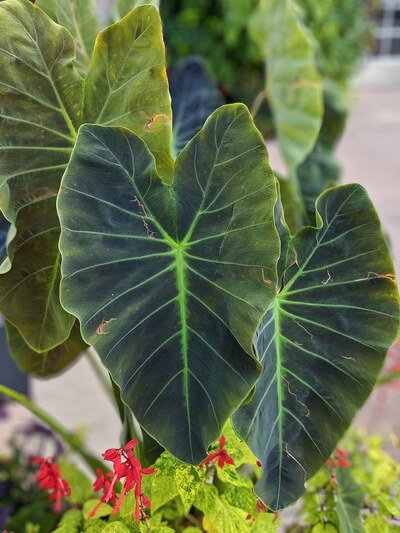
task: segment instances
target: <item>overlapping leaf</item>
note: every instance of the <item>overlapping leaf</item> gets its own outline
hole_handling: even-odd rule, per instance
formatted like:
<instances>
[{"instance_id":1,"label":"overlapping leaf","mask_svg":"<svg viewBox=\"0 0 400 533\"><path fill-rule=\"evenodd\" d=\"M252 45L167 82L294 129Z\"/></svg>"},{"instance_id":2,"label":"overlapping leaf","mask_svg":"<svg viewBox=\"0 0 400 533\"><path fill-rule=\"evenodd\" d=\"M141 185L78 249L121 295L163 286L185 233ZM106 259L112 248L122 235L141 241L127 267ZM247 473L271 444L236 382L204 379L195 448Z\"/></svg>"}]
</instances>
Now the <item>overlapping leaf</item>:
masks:
<instances>
[{"instance_id":1,"label":"overlapping leaf","mask_svg":"<svg viewBox=\"0 0 400 533\"><path fill-rule=\"evenodd\" d=\"M75 139L77 129L82 122L81 114L83 82L74 66L75 52L74 40L66 29L52 21L42 10L27 0L6 0L0 4L0 174L2 181L0 192L0 206L7 219L13 223L8 240L7 255L1 266L0 291L0 310L20 332L28 348L42 353L54 349L68 339L74 320L62 307L59 301L60 261L58 246L60 228L55 203L61 177L67 165ZM165 117L170 117L168 92L165 72L161 25L157 10L153 7L144 6L135 10L118 23L104 32L97 43L85 92L94 92L99 101L109 98L116 105L113 124L135 127L136 114L140 115L138 130L155 149L167 155L170 145L167 118L163 122L165 138L144 118L140 106L132 107L142 94L157 95L154 109L161 109ZM101 99L99 87L94 91L96 72L106 80L112 80L113 64L119 69L113 88L116 94L109 91ZM152 69L139 61L125 61L134 51L152 60ZM92 117L88 108L91 97L86 97L85 120L100 120L94 109ZM83 14L81 4L72 3L68 9L78 9L81 23L91 14ZM66 6L57 2L53 16L58 20ZM85 34L85 45L92 34L90 29ZM158 140L154 144L150 141L154 134ZM51 2L45 2L51 15ZM102 54L107 43L107 58ZM137 52L141 46L147 54ZM107 59L108 63L103 65L98 63ZM64 24L70 26L66 17Z\"/></svg>"},{"instance_id":2,"label":"overlapping leaf","mask_svg":"<svg viewBox=\"0 0 400 533\"><path fill-rule=\"evenodd\" d=\"M121 18L128 14L130 10L134 7L140 6L144 4L149 4L153 5L158 8L159 6L159 0L116 0L115 5L113 9L115 13L115 18Z\"/></svg>"},{"instance_id":3,"label":"overlapping leaf","mask_svg":"<svg viewBox=\"0 0 400 533\"><path fill-rule=\"evenodd\" d=\"M257 350L264 369L252 401L240 409L234 416L235 425L265 467L264 475L257 486L258 493L271 509L286 507L303 493L305 480L315 473L329 456L336 443L370 393L387 351L398 331L399 319L399 303L392 262L376 213L362 186L349 185L330 189L321 195L317 203L318 228L304 228L293 238L291 244L294 260L283 277L283 287L274 304L265 316L256 339Z\"/></svg>"},{"instance_id":4,"label":"overlapping leaf","mask_svg":"<svg viewBox=\"0 0 400 533\"><path fill-rule=\"evenodd\" d=\"M0 157L0 174L3 180L0 193L0 206L4 214L16 226L10 230L18 234L8 245L7 271L0 279L0 310L10 322L17 326L31 348L40 351L51 349L67 339L74 321L61 307L58 296L59 268L58 242L59 226L55 205L55 199L61 175L66 166L80 120L81 96L81 80L72 63L75 54L73 41L67 30L54 23L39 9L27 0L6 0L0 4L0 132L1 136Z\"/></svg>"},{"instance_id":5,"label":"overlapping leaf","mask_svg":"<svg viewBox=\"0 0 400 533\"><path fill-rule=\"evenodd\" d=\"M291 173L305 158L315 144L321 124L323 112L322 97L322 86L316 66L313 44L303 28L297 6L292 0L262 0L251 21L254 37L266 60L266 89L268 101L273 111L278 139L282 153Z\"/></svg>"},{"instance_id":6,"label":"overlapping leaf","mask_svg":"<svg viewBox=\"0 0 400 533\"><path fill-rule=\"evenodd\" d=\"M322 127L317 141L312 151L296 170L296 177L306 213L310 224L315 224L315 203L318 196L327 186L331 186L337 183L339 179L341 171L341 167L334 155L334 150L343 132L347 116L347 107L343 100L343 96L338 88L332 83L326 85L324 91L324 113Z\"/></svg>"},{"instance_id":7,"label":"overlapping leaf","mask_svg":"<svg viewBox=\"0 0 400 533\"><path fill-rule=\"evenodd\" d=\"M99 30L99 22L96 11L94 0L37 0L35 4L48 14L54 21L68 29L74 39L76 50L75 66L81 75L85 76L89 67L96 37Z\"/></svg>"},{"instance_id":8,"label":"overlapping leaf","mask_svg":"<svg viewBox=\"0 0 400 533\"><path fill-rule=\"evenodd\" d=\"M83 110L83 118L84 122L115 126L124 126L143 138L156 159L159 175L166 180L171 180L173 168L171 156L172 138L172 113L165 64L165 50L162 37L160 16L156 8L151 6L141 6L132 11L119 22L103 30L97 38L92 61L86 80Z\"/></svg>"},{"instance_id":9,"label":"overlapping leaf","mask_svg":"<svg viewBox=\"0 0 400 533\"><path fill-rule=\"evenodd\" d=\"M170 91L172 100L173 120L173 151L176 156L201 128L210 114L223 104L223 98L212 79L201 57L194 56L183 60L174 70L170 80Z\"/></svg>"},{"instance_id":10,"label":"overlapping leaf","mask_svg":"<svg viewBox=\"0 0 400 533\"><path fill-rule=\"evenodd\" d=\"M176 161L173 187L164 183L157 176L154 160L143 141L126 130L93 126L82 127L60 191L58 206L62 227L61 248L63 256L62 300L65 307L79 318L85 340L94 346L120 388L123 400L132 409L141 425L167 449L182 460L196 464L204 458L208 445L219 436L225 421L250 391L259 373L259 365L251 355L253 333L264 311L274 297L276 288L276 266L279 244L273 218L276 191L263 140L244 105L221 107L209 118L204 127L182 151Z\"/></svg>"}]
</instances>

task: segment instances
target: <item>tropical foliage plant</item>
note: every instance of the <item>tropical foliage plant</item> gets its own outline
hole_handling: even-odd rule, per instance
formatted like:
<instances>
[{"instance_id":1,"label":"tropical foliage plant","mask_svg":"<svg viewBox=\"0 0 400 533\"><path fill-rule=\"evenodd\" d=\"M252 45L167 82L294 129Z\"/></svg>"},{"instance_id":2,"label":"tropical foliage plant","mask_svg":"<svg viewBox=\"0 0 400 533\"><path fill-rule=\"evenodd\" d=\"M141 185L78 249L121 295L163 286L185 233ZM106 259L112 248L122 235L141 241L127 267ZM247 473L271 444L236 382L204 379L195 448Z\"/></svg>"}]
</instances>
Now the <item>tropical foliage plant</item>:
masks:
<instances>
[{"instance_id":1,"label":"tropical foliage plant","mask_svg":"<svg viewBox=\"0 0 400 533\"><path fill-rule=\"evenodd\" d=\"M61 370L91 344L110 375L124 430L124 442L141 441L111 453L115 475L125 477L126 493L141 486L141 476L154 460L162 481L177 490L187 514L193 505L203 513L207 531L242 531L234 525L211 525L242 494L225 495L218 482L237 477L236 468L247 462L257 463L251 509L259 502L274 511L287 507L304 493L304 483L322 467L373 388L388 349L399 331L399 301L391 257L376 213L365 190L360 185L332 186L307 198L311 224L293 229L307 218L293 216L293 204L301 197L297 170L315 144L322 119L322 92L310 42L290 1L261 4L271 26L258 31L268 54L270 92L280 140L290 171L291 192L276 179L270 167L265 142L244 104L224 104L200 59L187 60L175 69L169 90L160 15L153 5L138 6L96 36L82 31L83 27L99 28L94 7L82 2L6 0L0 3L0 146L1 210L10 224L0 272L0 309L7 321L10 348L17 362L28 371L44 377ZM211 477L206 485L199 464L205 461L211 445L221 436L220 445L208 458L223 457L223 443L228 431L234 449L246 450L224 474L213 476L214 462L206 470ZM181 467L202 486L187 502L178 484L162 477L175 476ZM69 433L62 434L95 470L98 465ZM137 470L130 481L116 458L126 452L126 461ZM283 25L294 40L287 48L274 33ZM141 489L134 500L148 508ZM252 481L235 484L251 493ZM106 489L106 502L116 495L112 486ZM293 47L303 56L298 71ZM152 502L161 489L150 488ZM61 478L53 468L55 487ZM104 474L101 487L106 488L109 478ZM51 464L38 461L45 472ZM257 531L257 520L248 526Z\"/></svg>"}]
</instances>

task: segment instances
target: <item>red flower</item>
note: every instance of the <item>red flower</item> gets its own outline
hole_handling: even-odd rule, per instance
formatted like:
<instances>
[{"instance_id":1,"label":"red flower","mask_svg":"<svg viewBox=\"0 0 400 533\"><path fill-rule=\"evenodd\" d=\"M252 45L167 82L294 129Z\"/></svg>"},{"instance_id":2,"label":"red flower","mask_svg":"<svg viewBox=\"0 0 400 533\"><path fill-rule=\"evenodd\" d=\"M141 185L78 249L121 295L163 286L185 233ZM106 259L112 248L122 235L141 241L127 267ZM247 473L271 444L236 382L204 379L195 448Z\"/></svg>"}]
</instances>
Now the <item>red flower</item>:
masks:
<instances>
[{"instance_id":1,"label":"red flower","mask_svg":"<svg viewBox=\"0 0 400 533\"><path fill-rule=\"evenodd\" d=\"M114 505L113 514L115 514L120 508L124 498L128 492L134 490L136 506L134 515L137 522L143 509L150 508L151 504L150 500L142 493L142 487L141 487L143 475L151 474L155 472L155 468L143 468L139 460L134 457L133 451L138 442L134 440L130 440L123 448L118 448L108 449L103 455L104 459L113 463L113 473L105 474L98 469L97 474L98 476L93 486L94 491L103 490L103 495L99 503L91 512L89 518L94 516L101 503L110 501ZM120 482L124 478L122 490L120 495L117 499L114 487L117 482Z\"/></svg>"},{"instance_id":2,"label":"red flower","mask_svg":"<svg viewBox=\"0 0 400 533\"><path fill-rule=\"evenodd\" d=\"M61 478L59 467L49 458L45 459L41 457L33 457L31 460L32 463L39 463L39 472L35 474L35 477L42 488L49 492L49 500L56 502L54 507L56 511L60 511L62 496L69 496L71 493L70 487L67 481Z\"/></svg>"},{"instance_id":3,"label":"red flower","mask_svg":"<svg viewBox=\"0 0 400 533\"><path fill-rule=\"evenodd\" d=\"M350 462L345 459L350 454L344 450L340 448L336 448L334 455L326 461L325 466L333 468L332 472L330 476L332 484L339 488L339 483L336 476L336 472L337 468L347 468L351 466Z\"/></svg>"},{"instance_id":4,"label":"red flower","mask_svg":"<svg viewBox=\"0 0 400 533\"><path fill-rule=\"evenodd\" d=\"M234 465L235 464L234 460L230 457L228 453L224 448L226 441L225 437L222 435L219 440L219 448L214 452L208 455L208 456L200 465L200 466L216 461L219 467L222 468L226 464Z\"/></svg>"},{"instance_id":5,"label":"red flower","mask_svg":"<svg viewBox=\"0 0 400 533\"><path fill-rule=\"evenodd\" d=\"M336 448L335 452L332 458L328 459L325 464L326 466L330 466L334 468L346 468L351 466L349 462L345 459L349 454L345 451L339 448Z\"/></svg>"}]
</instances>

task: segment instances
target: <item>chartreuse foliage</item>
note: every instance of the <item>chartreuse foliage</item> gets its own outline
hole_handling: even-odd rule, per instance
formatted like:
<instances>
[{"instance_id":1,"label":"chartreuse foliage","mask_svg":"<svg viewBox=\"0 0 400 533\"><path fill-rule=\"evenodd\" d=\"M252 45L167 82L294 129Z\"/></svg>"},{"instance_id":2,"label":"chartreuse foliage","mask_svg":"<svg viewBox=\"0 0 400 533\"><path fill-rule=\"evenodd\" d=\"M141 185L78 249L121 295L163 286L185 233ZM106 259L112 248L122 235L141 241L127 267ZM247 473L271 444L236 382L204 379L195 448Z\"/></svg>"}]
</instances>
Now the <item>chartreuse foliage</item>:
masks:
<instances>
[{"instance_id":1,"label":"chartreuse foliage","mask_svg":"<svg viewBox=\"0 0 400 533\"><path fill-rule=\"evenodd\" d=\"M312 42L301 22L298 6L293 0L261 0L251 19L251 29L255 40L261 50L266 62L266 94L274 115L274 122L281 151L290 173L302 162L314 146L321 125L323 112L322 86L315 62L315 55Z\"/></svg>"},{"instance_id":2,"label":"chartreuse foliage","mask_svg":"<svg viewBox=\"0 0 400 533\"><path fill-rule=\"evenodd\" d=\"M69 337L75 319L62 308L59 299L60 264L58 245L60 231L55 202L61 177L67 165L79 126L83 120L125 126L143 136L155 155L161 176L167 179L170 173L171 109L165 70L165 53L161 37L161 24L157 9L148 5L134 10L121 21L100 33L89 64L95 26L86 2L53 2L42 0L41 5L57 20L73 31L78 47L77 60L74 40L67 29L55 23L39 8L27 0L4 0L0 6L0 133L1 137L0 158L0 207L12 226L8 240L7 254L1 267L0 292L0 310L9 322L18 329L21 337L27 343L24 359L29 357L30 350L46 353L65 343L75 344ZM83 72L83 54L88 65L87 80L83 81L76 68Z\"/></svg>"},{"instance_id":3,"label":"chartreuse foliage","mask_svg":"<svg viewBox=\"0 0 400 533\"><path fill-rule=\"evenodd\" d=\"M368 437L364 434L350 431L340 445L349 452L347 459L350 464L350 468L340 469L336 472L338 484L331 482L332 468L326 467L321 470L307 482L302 515L306 525L312 531L327 531L379 533L390 533L398 530L397 523L398 511L400 504L400 464L383 450L383 446L388 447L389 443L383 441L380 436L374 435Z\"/></svg>"},{"instance_id":4,"label":"chartreuse foliage","mask_svg":"<svg viewBox=\"0 0 400 533\"><path fill-rule=\"evenodd\" d=\"M257 383L255 396L233 416L235 425L266 468L257 486L258 493L271 509L279 509L291 503L303 493L305 480L315 473L328 457L336 443L370 393L387 351L397 334L399 322L398 295L393 273L393 266L376 213L364 189L356 184L329 189L316 201L318 227L305 227L289 240L281 225L283 252L281 290L261 324L255 342L264 371Z\"/></svg>"},{"instance_id":5,"label":"chartreuse foliage","mask_svg":"<svg viewBox=\"0 0 400 533\"><path fill-rule=\"evenodd\" d=\"M94 346L121 390L121 395L146 431L180 459L198 464L205 456L208 445L219 435L226 420L250 391L260 372L259 365L252 354L252 337L260 319L275 295L279 242L274 223L275 184L264 143L244 105L225 105L212 114L203 128L181 152L176 160L173 185L164 184L157 175L154 159L143 141L127 130L94 126L82 126L67 172L64 176L58 202L62 231L60 246L63 256L62 300L65 307L79 318L84 339Z\"/></svg>"}]
</instances>

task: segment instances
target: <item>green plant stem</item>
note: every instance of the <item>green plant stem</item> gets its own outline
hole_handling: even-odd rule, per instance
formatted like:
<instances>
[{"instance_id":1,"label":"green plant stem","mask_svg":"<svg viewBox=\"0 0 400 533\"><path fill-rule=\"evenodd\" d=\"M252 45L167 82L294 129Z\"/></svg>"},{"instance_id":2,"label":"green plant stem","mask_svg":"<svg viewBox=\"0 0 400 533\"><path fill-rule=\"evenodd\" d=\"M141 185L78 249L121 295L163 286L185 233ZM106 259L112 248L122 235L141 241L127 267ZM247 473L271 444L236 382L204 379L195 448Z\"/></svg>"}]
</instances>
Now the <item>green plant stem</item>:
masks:
<instances>
[{"instance_id":1,"label":"green plant stem","mask_svg":"<svg viewBox=\"0 0 400 533\"><path fill-rule=\"evenodd\" d=\"M258 93L253 102L251 109L251 114L254 119L256 116L262 104L267 98L267 94L265 88Z\"/></svg>"},{"instance_id":2,"label":"green plant stem","mask_svg":"<svg viewBox=\"0 0 400 533\"><path fill-rule=\"evenodd\" d=\"M93 348L89 348L86 353L87 358L91 367L99 382L108 397L114 402L114 394L113 387L110 383L103 371L102 367L99 363L97 354L94 352Z\"/></svg>"},{"instance_id":3,"label":"green plant stem","mask_svg":"<svg viewBox=\"0 0 400 533\"><path fill-rule=\"evenodd\" d=\"M95 472L98 467L104 470L104 464L88 452L83 446L79 438L75 435L64 428L46 412L41 408L35 404L24 395L13 390L3 385L0 385L0 393L17 402L28 410L37 417L66 442L70 448L80 456L91 469Z\"/></svg>"},{"instance_id":4,"label":"green plant stem","mask_svg":"<svg viewBox=\"0 0 400 533\"><path fill-rule=\"evenodd\" d=\"M112 388L112 393L115 400L122 425L121 441L121 446L124 446L128 440L134 439L138 441L138 445L136 449L136 456L142 463L145 456L143 438L142 434L137 432L137 430L134 418L132 414L122 401L119 388L110 375L110 377Z\"/></svg>"}]
</instances>

